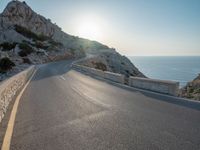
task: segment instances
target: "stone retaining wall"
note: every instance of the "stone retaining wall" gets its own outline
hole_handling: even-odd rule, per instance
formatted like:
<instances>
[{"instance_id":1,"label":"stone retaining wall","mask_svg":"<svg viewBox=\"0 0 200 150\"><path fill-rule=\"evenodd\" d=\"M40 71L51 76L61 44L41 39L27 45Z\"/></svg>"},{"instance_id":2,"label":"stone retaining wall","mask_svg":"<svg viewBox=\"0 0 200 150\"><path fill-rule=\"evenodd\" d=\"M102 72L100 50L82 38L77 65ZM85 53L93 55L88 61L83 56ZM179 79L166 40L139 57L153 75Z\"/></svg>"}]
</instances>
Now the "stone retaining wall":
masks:
<instances>
[{"instance_id":1,"label":"stone retaining wall","mask_svg":"<svg viewBox=\"0 0 200 150\"><path fill-rule=\"evenodd\" d=\"M27 82L35 70L35 66L32 66L27 69L16 75L4 81L0 84L0 123L3 118L6 112L10 102L15 99L18 94Z\"/></svg>"}]
</instances>

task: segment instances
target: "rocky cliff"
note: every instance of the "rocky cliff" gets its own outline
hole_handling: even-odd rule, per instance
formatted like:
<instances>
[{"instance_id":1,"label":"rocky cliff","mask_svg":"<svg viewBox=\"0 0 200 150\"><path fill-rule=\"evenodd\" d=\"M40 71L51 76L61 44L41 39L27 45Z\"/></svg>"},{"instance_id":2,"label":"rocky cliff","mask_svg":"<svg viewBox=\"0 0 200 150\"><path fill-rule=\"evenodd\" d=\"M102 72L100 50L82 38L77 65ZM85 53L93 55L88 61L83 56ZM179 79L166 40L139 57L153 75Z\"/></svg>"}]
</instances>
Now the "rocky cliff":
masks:
<instances>
[{"instance_id":1,"label":"rocky cliff","mask_svg":"<svg viewBox=\"0 0 200 150\"><path fill-rule=\"evenodd\" d=\"M180 96L182 97L191 99L198 100L200 101L200 73L194 80L188 83L185 87L180 90Z\"/></svg>"},{"instance_id":2,"label":"rocky cliff","mask_svg":"<svg viewBox=\"0 0 200 150\"><path fill-rule=\"evenodd\" d=\"M104 71L108 71L116 73L124 74L126 77L133 76L141 77L145 77L131 62L127 57L123 56L116 52L102 52L100 53L95 55L91 57L89 57L85 59L84 60L79 62L78 64L88 66L86 67L91 67L97 69L103 70Z\"/></svg>"},{"instance_id":3,"label":"rocky cliff","mask_svg":"<svg viewBox=\"0 0 200 150\"><path fill-rule=\"evenodd\" d=\"M8 58L14 63L16 67L32 64L40 64L45 62L71 58L73 57L78 58L82 58L88 56L83 63L84 65L88 65L92 67L98 68L97 64L105 65L107 70L115 72L122 73L127 75L140 76L144 76L126 57L122 56L113 49L109 48L109 47L98 42L85 39L70 35L62 31L62 29L48 19L38 14L31 9L26 3L15 0L8 3L7 7L4 10L0 15L0 58Z\"/></svg>"}]
</instances>

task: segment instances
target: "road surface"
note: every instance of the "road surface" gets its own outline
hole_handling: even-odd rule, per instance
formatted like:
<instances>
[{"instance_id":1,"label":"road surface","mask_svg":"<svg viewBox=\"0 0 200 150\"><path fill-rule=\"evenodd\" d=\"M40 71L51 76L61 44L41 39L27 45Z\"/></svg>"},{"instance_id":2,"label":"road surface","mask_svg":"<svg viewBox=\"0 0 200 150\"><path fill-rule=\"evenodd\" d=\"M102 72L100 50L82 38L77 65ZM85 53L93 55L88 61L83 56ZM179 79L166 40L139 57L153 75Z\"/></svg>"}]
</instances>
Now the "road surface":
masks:
<instances>
[{"instance_id":1,"label":"road surface","mask_svg":"<svg viewBox=\"0 0 200 150\"><path fill-rule=\"evenodd\" d=\"M40 66L21 98L15 122L14 130L11 143L11 150L200 150L200 105L189 102L150 93L124 89L109 83L85 75L70 69L71 61L63 61Z\"/></svg>"}]
</instances>

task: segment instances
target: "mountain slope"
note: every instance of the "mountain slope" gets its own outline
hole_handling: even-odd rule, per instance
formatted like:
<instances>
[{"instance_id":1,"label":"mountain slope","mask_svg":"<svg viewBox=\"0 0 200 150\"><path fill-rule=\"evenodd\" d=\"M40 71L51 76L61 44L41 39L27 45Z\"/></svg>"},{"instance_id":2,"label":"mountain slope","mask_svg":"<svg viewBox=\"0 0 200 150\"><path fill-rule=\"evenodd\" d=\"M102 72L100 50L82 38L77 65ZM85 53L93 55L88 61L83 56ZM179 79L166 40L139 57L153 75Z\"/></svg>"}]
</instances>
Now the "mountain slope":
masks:
<instances>
[{"instance_id":1,"label":"mountain slope","mask_svg":"<svg viewBox=\"0 0 200 150\"><path fill-rule=\"evenodd\" d=\"M180 94L181 97L190 98L190 99L199 100L200 102L200 73L194 80L188 83L185 87L181 89Z\"/></svg>"},{"instance_id":2,"label":"mountain slope","mask_svg":"<svg viewBox=\"0 0 200 150\"><path fill-rule=\"evenodd\" d=\"M19 42L25 39L19 35L16 35L17 33L14 32L13 25L17 25L25 28L30 30L30 31L39 35L46 36L52 38L54 41L62 43L65 47L66 48L81 49L88 50L107 49L108 47L97 42L91 41L73 36L67 34L62 31L61 28L51 22L50 19L47 19L40 15L34 12L25 2L13 1L8 4L6 8L3 12L0 17L0 30L3 31L0 38L1 41L5 41L16 42L16 40ZM14 37L10 36L12 34L21 37L18 39Z\"/></svg>"},{"instance_id":3,"label":"mountain slope","mask_svg":"<svg viewBox=\"0 0 200 150\"><path fill-rule=\"evenodd\" d=\"M40 15L35 12L24 2L16 1L16 0L8 3L7 7L4 10L0 15L0 58L8 57L17 67L21 66L25 64L39 64L51 61L63 59L68 59L73 57L78 58L82 58L86 56L90 56L86 61L82 62L85 66L89 64L90 67L96 67L93 62L95 57L99 59L95 59L96 63L101 63L106 65L107 70L115 72L122 73L127 75L140 76L145 77L125 56L122 56L113 49L109 48L109 47L98 42L85 39L70 35L62 31L61 28L51 22L51 20L44 17Z\"/></svg>"}]
</instances>

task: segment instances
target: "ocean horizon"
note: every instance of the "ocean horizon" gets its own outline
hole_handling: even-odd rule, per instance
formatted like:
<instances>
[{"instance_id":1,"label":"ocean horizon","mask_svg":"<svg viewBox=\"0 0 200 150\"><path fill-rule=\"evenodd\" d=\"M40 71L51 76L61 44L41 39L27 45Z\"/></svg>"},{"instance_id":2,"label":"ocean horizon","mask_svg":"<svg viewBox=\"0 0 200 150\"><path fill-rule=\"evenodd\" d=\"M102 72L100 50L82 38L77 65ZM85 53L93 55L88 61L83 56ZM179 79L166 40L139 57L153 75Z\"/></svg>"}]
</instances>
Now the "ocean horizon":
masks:
<instances>
[{"instance_id":1,"label":"ocean horizon","mask_svg":"<svg viewBox=\"0 0 200 150\"><path fill-rule=\"evenodd\" d=\"M135 66L143 73L148 77L151 78L155 79L168 80L176 81L180 82L180 87L181 87L185 86L188 82L193 80L200 72L200 56L128 56L128 57Z\"/></svg>"}]
</instances>

